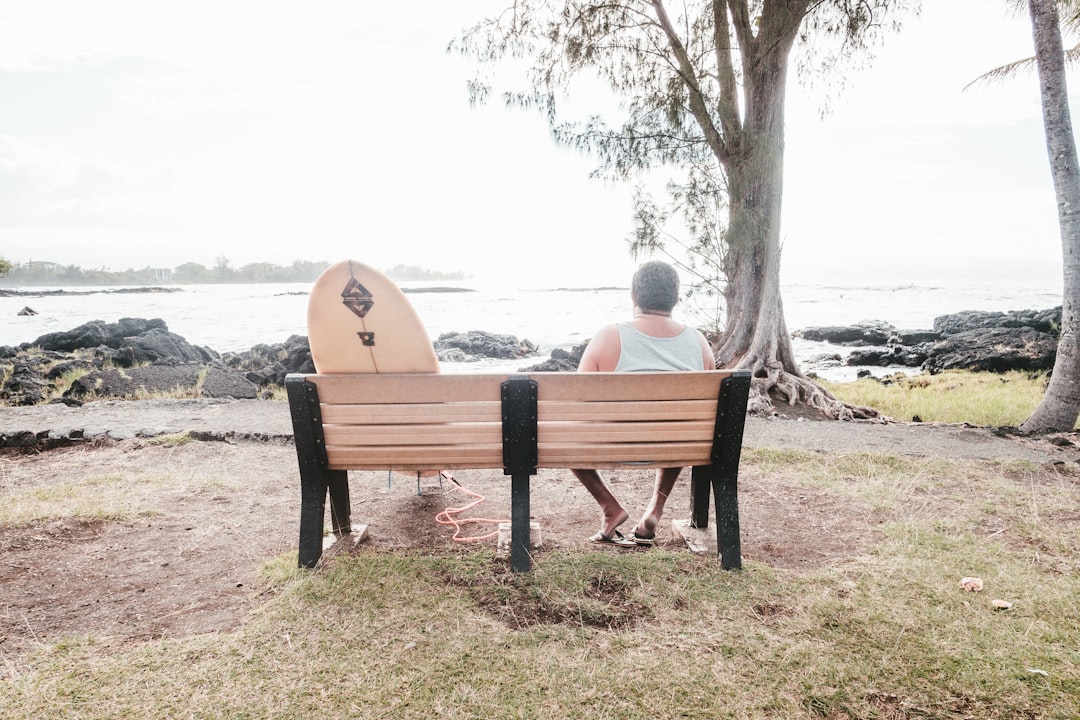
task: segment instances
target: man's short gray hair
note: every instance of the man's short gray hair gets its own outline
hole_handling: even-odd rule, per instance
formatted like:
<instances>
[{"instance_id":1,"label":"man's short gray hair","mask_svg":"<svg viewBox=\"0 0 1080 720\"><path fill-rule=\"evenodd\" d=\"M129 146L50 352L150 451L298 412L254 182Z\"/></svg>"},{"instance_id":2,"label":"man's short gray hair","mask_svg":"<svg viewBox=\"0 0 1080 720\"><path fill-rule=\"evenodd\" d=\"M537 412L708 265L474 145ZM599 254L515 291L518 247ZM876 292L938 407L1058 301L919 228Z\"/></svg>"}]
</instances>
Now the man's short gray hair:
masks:
<instances>
[{"instance_id":1,"label":"man's short gray hair","mask_svg":"<svg viewBox=\"0 0 1080 720\"><path fill-rule=\"evenodd\" d=\"M662 261L653 260L642 264L633 277L631 291L632 300L643 311L671 312L677 303L679 296L679 277L674 267Z\"/></svg>"}]
</instances>

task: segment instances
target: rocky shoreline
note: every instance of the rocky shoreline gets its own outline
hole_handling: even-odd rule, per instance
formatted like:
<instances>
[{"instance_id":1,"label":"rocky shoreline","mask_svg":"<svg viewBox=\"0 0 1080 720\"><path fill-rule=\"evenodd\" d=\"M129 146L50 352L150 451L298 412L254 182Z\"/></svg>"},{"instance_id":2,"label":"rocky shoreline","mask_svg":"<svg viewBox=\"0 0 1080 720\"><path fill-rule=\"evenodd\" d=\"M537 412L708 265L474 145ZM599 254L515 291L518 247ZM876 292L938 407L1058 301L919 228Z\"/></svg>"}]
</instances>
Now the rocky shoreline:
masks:
<instances>
[{"instance_id":1,"label":"rocky shoreline","mask_svg":"<svg viewBox=\"0 0 1080 720\"><path fill-rule=\"evenodd\" d=\"M191 345L184 337L170 331L162 319L123 318L114 324L96 320L66 331L47 334L18 346L0 346L0 405L27 406L51 401L75 406L86 400L107 398L136 399L173 394L186 397L254 399L264 397L273 388L282 386L288 373L315 373L306 336L293 335L281 343L255 345L247 351L219 353L208 347ZM540 360L539 347L510 335L472 331L443 334L433 343L442 362L467 362L483 359ZM523 370L575 370L582 348L571 351L556 349L546 361Z\"/></svg>"},{"instance_id":2,"label":"rocky shoreline","mask_svg":"<svg viewBox=\"0 0 1080 720\"><path fill-rule=\"evenodd\" d=\"M794 337L852 348L846 357L834 353L819 359L822 364L840 364L857 367L886 367L913 368L932 373L953 369L998 372L1014 370L1031 371L1049 371L1053 366L1058 341L1057 333L1061 320L1061 306L1045 310L1028 310L1005 312L967 311L936 317L931 330L900 330L885 322L868 322L847 326L810 327L793 333Z\"/></svg>"},{"instance_id":3,"label":"rocky shoreline","mask_svg":"<svg viewBox=\"0 0 1080 720\"><path fill-rule=\"evenodd\" d=\"M98 289L78 290L56 289L31 290L27 291L15 289L0 288L0 297L23 297L27 298L65 296L80 296L98 294L132 294L155 293L172 293L183 292L183 288L173 287L150 286L146 287L107 289Z\"/></svg>"},{"instance_id":4,"label":"rocky shoreline","mask_svg":"<svg viewBox=\"0 0 1080 720\"><path fill-rule=\"evenodd\" d=\"M18 346L0 346L0 405L29 406L52 401L76 406L88 399L136 399L173 394L185 397L252 399L266 397L271 389L283 385L286 374L314 372L307 337L295 335L280 343L257 345L244 352L219 353L210 348L191 345L185 338L170 331L162 319L124 318L113 324L95 320L68 331L48 334ZM931 373L949 369L966 369L997 372L1012 370L1047 371L1053 367L1061 307L1041 311L989 312L970 311L937 317L931 330L902 331L885 322L870 322L847 326L806 328L793 334L799 338L850 349L846 356L833 352L815 360L810 366L842 365L861 367L917 368ZM485 359L522 360L521 371L575 371L584 347L556 348L545 359L536 345L513 336L471 331L442 334L433 344L441 361L460 363Z\"/></svg>"}]
</instances>

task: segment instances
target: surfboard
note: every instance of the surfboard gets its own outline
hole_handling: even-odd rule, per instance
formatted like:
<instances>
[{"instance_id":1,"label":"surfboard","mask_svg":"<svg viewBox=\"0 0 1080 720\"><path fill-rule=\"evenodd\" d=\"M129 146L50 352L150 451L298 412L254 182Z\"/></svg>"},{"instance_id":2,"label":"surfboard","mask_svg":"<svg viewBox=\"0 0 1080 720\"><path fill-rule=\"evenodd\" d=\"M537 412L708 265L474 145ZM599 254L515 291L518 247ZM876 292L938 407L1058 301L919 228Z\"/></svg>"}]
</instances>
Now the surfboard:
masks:
<instances>
[{"instance_id":1,"label":"surfboard","mask_svg":"<svg viewBox=\"0 0 1080 720\"><path fill-rule=\"evenodd\" d=\"M360 262L346 260L330 267L321 274L311 290L308 306L308 334L312 358L318 374L375 373L434 373L439 371L439 362L424 325L406 296L396 284L381 272Z\"/></svg>"}]
</instances>

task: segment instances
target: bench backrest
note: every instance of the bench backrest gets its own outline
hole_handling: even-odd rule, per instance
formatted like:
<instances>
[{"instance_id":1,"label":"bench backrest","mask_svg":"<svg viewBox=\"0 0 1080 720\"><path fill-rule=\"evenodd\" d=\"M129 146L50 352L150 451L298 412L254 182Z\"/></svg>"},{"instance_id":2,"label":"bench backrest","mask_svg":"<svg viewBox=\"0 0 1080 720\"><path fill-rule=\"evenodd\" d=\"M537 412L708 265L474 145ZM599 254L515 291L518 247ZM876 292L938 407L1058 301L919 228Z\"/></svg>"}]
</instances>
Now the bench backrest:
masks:
<instances>
[{"instance_id":1,"label":"bench backrest","mask_svg":"<svg viewBox=\"0 0 1080 720\"><path fill-rule=\"evenodd\" d=\"M311 383L316 388L328 470L390 469L409 470L504 467L501 384L509 378L527 377L537 383L537 466L551 468L589 467L594 468L687 466L709 464L713 448L721 383L734 372L720 370L696 372L643 373L588 373L292 375L290 381Z\"/></svg>"}]
</instances>

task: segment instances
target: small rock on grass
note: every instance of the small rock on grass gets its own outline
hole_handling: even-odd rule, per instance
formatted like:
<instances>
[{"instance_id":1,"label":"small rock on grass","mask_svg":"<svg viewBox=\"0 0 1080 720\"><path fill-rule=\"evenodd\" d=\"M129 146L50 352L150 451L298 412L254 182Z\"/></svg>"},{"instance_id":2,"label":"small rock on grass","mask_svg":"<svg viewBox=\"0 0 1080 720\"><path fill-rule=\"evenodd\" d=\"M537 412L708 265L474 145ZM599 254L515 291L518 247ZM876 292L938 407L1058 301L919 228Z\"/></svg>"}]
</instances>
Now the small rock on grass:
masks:
<instances>
[{"instance_id":1,"label":"small rock on grass","mask_svg":"<svg viewBox=\"0 0 1080 720\"><path fill-rule=\"evenodd\" d=\"M984 584L982 578L972 577L963 577L959 583L959 587L964 590L970 592L978 592L983 590Z\"/></svg>"}]
</instances>

